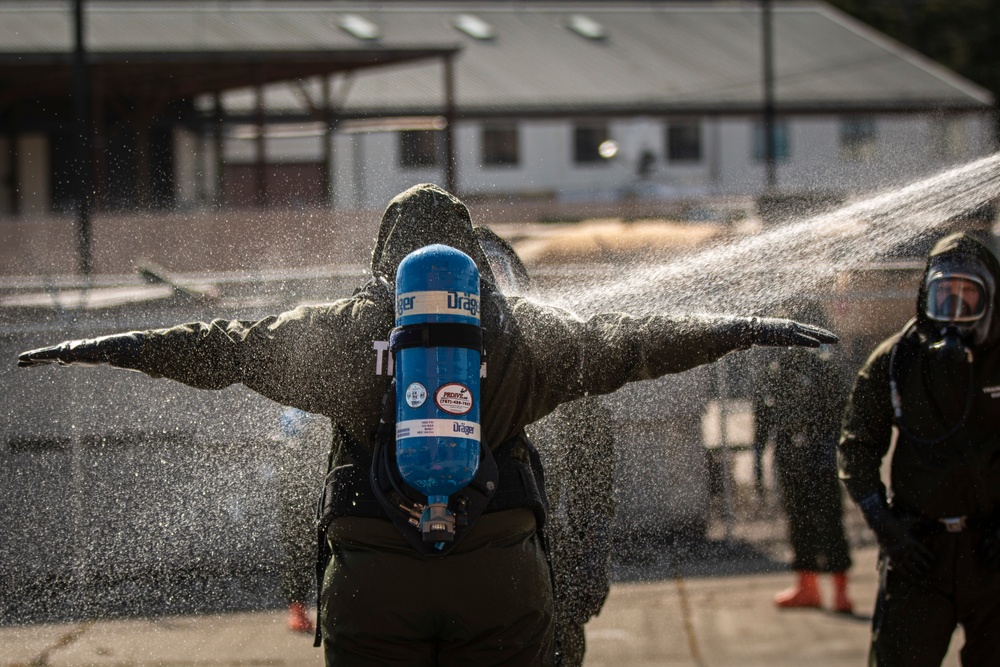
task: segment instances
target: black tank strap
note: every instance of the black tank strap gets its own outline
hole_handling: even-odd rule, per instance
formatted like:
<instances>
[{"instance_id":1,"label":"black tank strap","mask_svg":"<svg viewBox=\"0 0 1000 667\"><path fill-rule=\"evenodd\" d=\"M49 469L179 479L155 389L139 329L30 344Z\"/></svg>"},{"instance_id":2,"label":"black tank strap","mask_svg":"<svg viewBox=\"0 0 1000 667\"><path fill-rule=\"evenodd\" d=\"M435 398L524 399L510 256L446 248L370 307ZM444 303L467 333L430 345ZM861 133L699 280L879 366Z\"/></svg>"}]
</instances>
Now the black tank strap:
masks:
<instances>
[{"instance_id":1,"label":"black tank strap","mask_svg":"<svg viewBox=\"0 0 1000 667\"><path fill-rule=\"evenodd\" d=\"M482 352L483 348L483 335L482 328L476 325L449 323L423 323L394 328L390 333L389 345L390 351L394 353L400 350L417 347L454 347L470 349Z\"/></svg>"}]
</instances>

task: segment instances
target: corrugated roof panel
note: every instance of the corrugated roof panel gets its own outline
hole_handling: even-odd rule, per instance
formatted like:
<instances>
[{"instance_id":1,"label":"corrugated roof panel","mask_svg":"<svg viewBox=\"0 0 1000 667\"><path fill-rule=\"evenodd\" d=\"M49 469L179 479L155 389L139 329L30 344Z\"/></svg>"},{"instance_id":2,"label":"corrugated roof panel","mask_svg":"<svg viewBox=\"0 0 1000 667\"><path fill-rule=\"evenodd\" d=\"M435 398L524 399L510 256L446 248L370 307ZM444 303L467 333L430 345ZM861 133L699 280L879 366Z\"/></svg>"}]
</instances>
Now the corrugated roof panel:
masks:
<instances>
[{"instance_id":1,"label":"corrugated roof panel","mask_svg":"<svg viewBox=\"0 0 1000 667\"><path fill-rule=\"evenodd\" d=\"M578 9L569 4L563 9L520 7L518 12L476 7L477 13L496 27L495 45L467 40L459 60L459 107L485 113L492 109L576 106L582 109L604 106L639 104L666 109L686 105L716 105L723 108L755 107L762 98L761 16L756 7L721 7L596 8L588 5L586 10L608 28L609 38L592 44L565 30L565 17ZM988 103L988 93L950 73L941 77L936 67L917 56L905 58L822 6L779 7L775 8L776 91L779 103L803 105L887 106L912 100L971 105ZM439 107L438 74L431 65L401 72L381 71L360 76L349 104L358 108ZM391 90L395 99L387 99L378 92Z\"/></svg>"},{"instance_id":2,"label":"corrugated roof panel","mask_svg":"<svg viewBox=\"0 0 1000 667\"><path fill-rule=\"evenodd\" d=\"M73 30L68 12L55 12L43 8L17 7L15 11L3 11L0 23L0 52L14 53L18 52L31 53L45 53L67 51L72 48Z\"/></svg>"},{"instance_id":3,"label":"corrugated roof panel","mask_svg":"<svg viewBox=\"0 0 1000 667\"><path fill-rule=\"evenodd\" d=\"M88 4L88 44L93 51L311 51L463 46L456 60L458 109L466 113L562 110L642 109L667 111L682 108L757 109L762 96L760 13L758 5L561 3L548 5L499 2L433 3L416 1L405 3L161 3L138 1ZM773 7L778 105L904 107L910 103L946 106L988 106L990 93L876 33L825 5L777 4ZM441 110L442 74L440 63L380 68L357 76L348 100L348 110ZM54 4L0 3L0 52L68 51L72 43L69 2ZM346 14L359 14L377 24L382 36L372 42L357 39L337 26ZM453 28L458 14L476 15L492 27L493 39L475 39ZM574 14L587 15L606 29L604 40L585 39L565 27Z\"/></svg>"}]
</instances>

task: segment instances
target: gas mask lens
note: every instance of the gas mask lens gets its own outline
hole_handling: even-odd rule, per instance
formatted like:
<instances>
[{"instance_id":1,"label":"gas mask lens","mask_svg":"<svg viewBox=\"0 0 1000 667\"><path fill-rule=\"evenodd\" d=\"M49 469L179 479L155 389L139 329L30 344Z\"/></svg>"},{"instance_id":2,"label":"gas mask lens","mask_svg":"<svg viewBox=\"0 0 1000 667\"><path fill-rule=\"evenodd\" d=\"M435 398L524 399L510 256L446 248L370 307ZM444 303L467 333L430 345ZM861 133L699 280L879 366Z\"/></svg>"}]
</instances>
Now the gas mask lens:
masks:
<instances>
[{"instance_id":1,"label":"gas mask lens","mask_svg":"<svg viewBox=\"0 0 1000 667\"><path fill-rule=\"evenodd\" d=\"M939 274L932 275L928 282L927 292L927 316L932 320L943 323L969 323L977 321L984 315L987 305L986 290L982 281L974 276L958 274Z\"/></svg>"}]
</instances>

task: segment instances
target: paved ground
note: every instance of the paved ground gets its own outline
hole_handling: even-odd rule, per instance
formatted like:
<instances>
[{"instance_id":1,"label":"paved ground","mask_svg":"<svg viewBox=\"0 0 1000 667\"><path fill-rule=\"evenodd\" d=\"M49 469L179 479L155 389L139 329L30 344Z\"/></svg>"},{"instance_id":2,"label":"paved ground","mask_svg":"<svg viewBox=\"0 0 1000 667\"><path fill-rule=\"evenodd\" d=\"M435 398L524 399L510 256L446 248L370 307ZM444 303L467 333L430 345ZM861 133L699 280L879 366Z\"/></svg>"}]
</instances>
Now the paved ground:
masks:
<instances>
[{"instance_id":1,"label":"paved ground","mask_svg":"<svg viewBox=\"0 0 1000 667\"><path fill-rule=\"evenodd\" d=\"M786 572L722 576L665 578L657 582L615 584L603 613L588 625L588 667L695 667L754 666L781 667L808 664L817 667L855 667L865 664L868 626L875 586L874 547L857 549L852 588L858 615L851 617L820 611L777 611L770 602L772 594L792 580ZM250 666L275 665L302 666L322 664L321 651L311 647L310 639L285 630L283 611L261 612L0 628L0 664L6 666L144 666L219 665ZM957 667L955 639L946 666Z\"/></svg>"},{"instance_id":2,"label":"paved ground","mask_svg":"<svg viewBox=\"0 0 1000 667\"><path fill-rule=\"evenodd\" d=\"M586 667L788 667L806 664L815 667L857 667L865 664L871 613L876 586L876 549L859 516L849 506L845 516L855 562L851 574L856 616L843 616L820 610L779 612L771 603L772 594L790 584L793 576L783 568L788 558L783 519L772 497L760 502L745 487L737 489L731 522L725 522L721 500L714 509L708 539L635 550L615 566L616 581L603 612L586 627L589 647ZM284 610L264 611L0 627L0 664L4 667L49 666L53 667L306 666L322 665L321 651L311 647L311 638L287 631ZM958 634L944 665L958 667L957 651L963 641ZM829 599L829 581L822 581L825 596Z\"/></svg>"}]
</instances>

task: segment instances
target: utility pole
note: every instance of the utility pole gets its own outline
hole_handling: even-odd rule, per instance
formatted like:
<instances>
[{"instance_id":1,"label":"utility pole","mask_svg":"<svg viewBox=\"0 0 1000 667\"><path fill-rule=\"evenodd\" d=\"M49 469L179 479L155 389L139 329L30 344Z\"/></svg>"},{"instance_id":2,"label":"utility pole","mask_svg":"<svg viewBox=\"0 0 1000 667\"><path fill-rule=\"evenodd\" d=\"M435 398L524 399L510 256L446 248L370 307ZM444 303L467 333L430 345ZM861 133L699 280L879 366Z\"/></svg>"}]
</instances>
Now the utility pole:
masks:
<instances>
[{"instance_id":1,"label":"utility pole","mask_svg":"<svg viewBox=\"0 0 1000 667\"><path fill-rule=\"evenodd\" d=\"M450 53L444 57L444 80L446 125L444 138L445 142L445 177L447 190L457 196L457 182L458 178L456 166L456 153L454 139L455 123L457 116L455 93L455 81L454 54Z\"/></svg>"},{"instance_id":2,"label":"utility pole","mask_svg":"<svg viewBox=\"0 0 1000 667\"><path fill-rule=\"evenodd\" d=\"M92 259L91 211L93 200L92 137L90 77L85 43L84 0L74 0L74 52L72 72L72 97L75 170L71 174L74 184L73 190L76 213L80 272L88 277L93 270Z\"/></svg>"},{"instance_id":3,"label":"utility pole","mask_svg":"<svg viewBox=\"0 0 1000 667\"><path fill-rule=\"evenodd\" d=\"M761 0L763 81L763 105L764 157L766 169L766 193L771 195L776 189L777 182L775 144L775 111L774 78L773 45L771 0Z\"/></svg>"}]
</instances>

